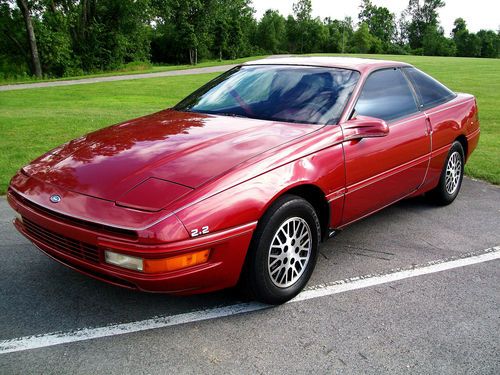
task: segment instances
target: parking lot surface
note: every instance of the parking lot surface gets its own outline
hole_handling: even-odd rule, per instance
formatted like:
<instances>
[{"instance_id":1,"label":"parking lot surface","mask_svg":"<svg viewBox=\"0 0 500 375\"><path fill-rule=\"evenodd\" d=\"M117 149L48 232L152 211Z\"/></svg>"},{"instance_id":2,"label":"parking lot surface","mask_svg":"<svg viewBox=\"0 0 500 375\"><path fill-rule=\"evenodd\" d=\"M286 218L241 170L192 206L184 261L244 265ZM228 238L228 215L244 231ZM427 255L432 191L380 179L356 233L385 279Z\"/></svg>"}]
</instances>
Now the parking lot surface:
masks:
<instances>
[{"instance_id":1,"label":"parking lot surface","mask_svg":"<svg viewBox=\"0 0 500 375\"><path fill-rule=\"evenodd\" d=\"M465 178L460 195L451 206L436 207L419 198L403 201L351 226L320 247L321 255L307 290L295 301L276 307L268 307L242 300L234 290L187 297L147 294L120 289L83 276L50 260L14 230L11 224L13 213L2 197L0 203L0 251L2 258L0 277L0 374L64 373L145 373L341 373L500 374L500 260L500 187Z\"/></svg>"}]
</instances>

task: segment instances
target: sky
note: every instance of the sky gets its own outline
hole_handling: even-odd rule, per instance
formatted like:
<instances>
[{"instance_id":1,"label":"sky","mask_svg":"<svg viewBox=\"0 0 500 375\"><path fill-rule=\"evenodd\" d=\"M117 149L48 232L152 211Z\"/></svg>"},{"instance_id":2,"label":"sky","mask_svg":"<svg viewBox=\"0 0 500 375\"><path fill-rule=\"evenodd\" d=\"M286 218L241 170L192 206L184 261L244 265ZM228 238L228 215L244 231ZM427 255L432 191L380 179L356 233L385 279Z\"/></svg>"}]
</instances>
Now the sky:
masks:
<instances>
[{"instance_id":1,"label":"sky","mask_svg":"<svg viewBox=\"0 0 500 375\"><path fill-rule=\"evenodd\" d=\"M469 31L476 32L482 29L490 29L496 31L500 26L500 0L445 0L446 5L439 12L441 27L442 25L448 37L452 29L454 20L459 17L465 18ZM361 0L312 0L313 10L313 17L319 17L322 19L329 16L334 19L342 19L347 16L351 16L356 23ZM277 10L286 17L292 13L292 5L296 0L252 0L256 12L256 16L259 20L267 9L273 9ZM386 7L399 18L401 11L408 5L408 0L371 0L374 5Z\"/></svg>"}]
</instances>

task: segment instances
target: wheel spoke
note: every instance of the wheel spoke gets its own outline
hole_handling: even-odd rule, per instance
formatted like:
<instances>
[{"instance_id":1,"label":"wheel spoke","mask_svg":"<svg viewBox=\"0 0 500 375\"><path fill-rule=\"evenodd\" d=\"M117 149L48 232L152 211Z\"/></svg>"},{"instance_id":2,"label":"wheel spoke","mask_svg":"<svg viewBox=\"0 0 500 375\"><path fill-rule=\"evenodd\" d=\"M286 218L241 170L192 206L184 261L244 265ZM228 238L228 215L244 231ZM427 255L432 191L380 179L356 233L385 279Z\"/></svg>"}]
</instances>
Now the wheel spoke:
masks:
<instances>
[{"instance_id":1,"label":"wheel spoke","mask_svg":"<svg viewBox=\"0 0 500 375\"><path fill-rule=\"evenodd\" d=\"M447 164L445 174L445 188L448 194L453 194L457 190L460 183L462 172L462 162L460 154L456 150L450 157Z\"/></svg>"},{"instance_id":2,"label":"wheel spoke","mask_svg":"<svg viewBox=\"0 0 500 375\"><path fill-rule=\"evenodd\" d=\"M311 239L308 238L304 239L304 241L299 243L299 247L308 247L309 243L310 245L310 240Z\"/></svg>"},{"instance_id":3,"label":"wheel spoke","mask_svg":"<svg viewBox=\"0 0 500 375\"><path fill-rule=\"evenodd\" d=\"M281 283L282 283L286 284L287 280L287 273L288 269L285 267L283 267L283 271L281 279Z\"/></svg>"},{"instance_id":4,"label":"wheel spoke","mask_svg":"<svg viewBox=\"0 0 500 375\"><path fill-rule=\"evenodd\" d=\"M280 262L282 261L278 258L274 258L276 259L268 266L271 268L276 264L279 262Z\"/></svg>"},{"instance_id":5,"label":"wheel spoke","mask_svg":"<svg viewBox=\"0 0 500 375\"><path fill-rule=\"evenodd\" d=\"M311 254L312 234L311 230L307 222L303 218L297 217L292 217L283 222L277 230L269 247L268 260L268 273L273 283L277 286L283 288L291 287L301 277L305 270Z\"/></svg>"}]
</instances>

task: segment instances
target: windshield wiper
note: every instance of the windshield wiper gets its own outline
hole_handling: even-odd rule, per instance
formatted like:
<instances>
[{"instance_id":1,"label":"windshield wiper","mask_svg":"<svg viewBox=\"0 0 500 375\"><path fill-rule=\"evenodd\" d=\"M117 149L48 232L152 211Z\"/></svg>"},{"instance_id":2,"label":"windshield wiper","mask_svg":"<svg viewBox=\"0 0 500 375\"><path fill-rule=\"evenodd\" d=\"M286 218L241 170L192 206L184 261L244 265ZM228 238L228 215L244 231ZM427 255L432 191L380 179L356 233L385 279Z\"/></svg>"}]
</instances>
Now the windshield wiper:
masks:
<instances>
[{"instance_id":1,"label":"windshield wiper","mask_svg":"<svg viewBox=\"0 0 500 375\"><path fill-rule=\"evenodd\" d=\"M249 118L249 116L242 115L229 112L214 112L211 114L218 115L234 117L245 118Z\"/></svg>"}]
</instances>

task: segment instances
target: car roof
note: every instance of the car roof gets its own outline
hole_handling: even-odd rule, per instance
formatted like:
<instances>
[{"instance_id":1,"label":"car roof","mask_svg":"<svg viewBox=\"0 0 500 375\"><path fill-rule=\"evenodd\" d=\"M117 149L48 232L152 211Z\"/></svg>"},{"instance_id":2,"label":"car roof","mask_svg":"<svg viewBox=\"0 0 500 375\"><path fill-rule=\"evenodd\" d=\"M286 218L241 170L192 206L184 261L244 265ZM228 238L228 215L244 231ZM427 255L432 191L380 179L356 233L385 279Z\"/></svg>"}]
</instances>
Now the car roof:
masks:
<instances>
[{"instance_id":1,"label":"car roof","mask_svg":"<svg viewBox=\"0 0 500 375\"><path fill-rule=\"evenodd\" d=\"M248 62L241 65L287 65L310 66L332 67L352 69L360 71L371 71L375 69L402 66L412 66L406 63L395 61L375 59L348 57L311 56L301 57L272 57Z\"/></svg>"}]
</instances>

